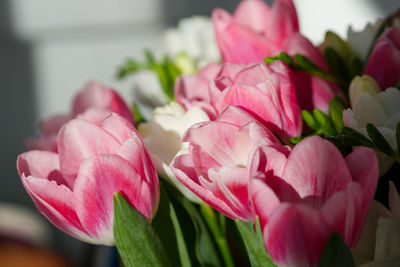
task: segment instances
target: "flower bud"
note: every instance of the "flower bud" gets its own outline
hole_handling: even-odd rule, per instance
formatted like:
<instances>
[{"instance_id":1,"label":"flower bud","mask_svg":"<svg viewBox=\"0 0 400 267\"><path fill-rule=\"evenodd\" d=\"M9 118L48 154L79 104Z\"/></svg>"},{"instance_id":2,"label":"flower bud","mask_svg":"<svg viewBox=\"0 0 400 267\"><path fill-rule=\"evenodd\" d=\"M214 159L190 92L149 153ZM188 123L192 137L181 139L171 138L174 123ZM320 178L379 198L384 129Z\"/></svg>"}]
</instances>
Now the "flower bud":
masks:
<instances>
[{"instance_id":1,"label":"flower bud","mask_svg":"<svg viewBox=\"0 0 400 267\"><path fill-rule=\"evenodd\" d=\"M374 96L380 92L381 92L381 90L379 86L375 80L371 77L367 75L363 75L362 77L358 76L355 77L352 81L350 85L349 91L349 95L351 106L353 109L356 102L356 101L361 94L366 93L371 94L369 95Z\"/></svg>"}]
</instances>

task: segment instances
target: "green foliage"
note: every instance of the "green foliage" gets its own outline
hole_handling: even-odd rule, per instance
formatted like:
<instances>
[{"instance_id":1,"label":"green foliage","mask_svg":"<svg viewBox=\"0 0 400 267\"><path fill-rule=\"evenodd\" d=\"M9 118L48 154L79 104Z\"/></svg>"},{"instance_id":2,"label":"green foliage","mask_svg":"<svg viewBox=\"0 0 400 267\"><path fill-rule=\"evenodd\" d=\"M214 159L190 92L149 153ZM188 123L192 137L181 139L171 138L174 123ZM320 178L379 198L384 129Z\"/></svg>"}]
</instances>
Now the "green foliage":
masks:
<instances>
[{"instance_id":1,"label":"green foliage","mask_svg":"<svg viewBox=\"0 0 400 267\"><path fill-rule=\"evenodd\" d=\"M131 106L131 109L133 117L135 122L135 126L139 125L141 123L146 122L146 121L139 108L139 107L135 101Z\"/></svg>"},{"instance_id":2,"label":"green foliage","mask_svg":"<svg viewBox=\"0 0 400 267\"><path fill-rule=\"evenodd\" d=\"M170 266L169 262L163 247L155 231L145 217L128 203L121 194L117 193L114 196L114 220L113 227L115 242L122 260L126 267L157 266L163 267Z\"/></svg>"},{"instance_id":3,"label":"green foliage","mask_svg":"<svg viewBox=\"0 0 400 267\"><path fill-rule=\"evenodd\" d=\"M375 149L380 151L397 161L399 164L400 162L400 155L393 150L388 142L384 137L374 125L370 123L368 123L366 127L368 134L374 145ZM396 128L396 137L397 141L400 134L398 131L399 129L399 122ZM397 145L399 145L398 142Z\"/></svg>"},{"instance_id":4,"label":"green foliage","mask_svg":"<svg viewBox=\"0 0 400 267\"><path fill-rule=\"evenodd\" d=\"M318 266L321 267L335 267L339 266L344 267L354 267L355 265L353 257L351 252L344 241L340 234L334 232L326 244Z\"/></svg>"},{"instance_id":5,"label":"green foliage","mask_svg":"<svg viewBox=\"0 0 400 267\"><path fill-rule=\"evenodd\" d=\"M346 108L346 105L340 97L337 96L330 100L329 105L330 112L330 116L334 125L335 129L337 133L341 133L343 130L344 125L343 120L343 110L347 109Z\"/></svg>"},{"instance_id":6,"label":"green foliage","mask_svg":"<svg viewBox=\"0 0 400 267\"><path fill-rule=\"evenodd\" d=\"M264 58L264 62L267 64L270 64L275 61L279 60L283 62L290 68L294 70L301 71L307 73L311 75L317 76L323 79L341 84L344 83L333 75L323 70L308 58L306 56L299 54L294 54L294 60L291 56L284 52L281 52L279 55L271 57Z\"/></svg>"},{"instance_id":7,"label":"green foliage","mask_svg":"<svg viewBox=\"0 0 400 267\"><path fill-rule=\"evenodd\" d=\"M168 56L164 56L161 61L157 61L154 56L149 50L144 50L144 56L146 60L144 63L132 59L128 59L125 64L120 67L117 76L119 79L123 79L130 75L131 75L138 71L143 70L150 70L155 71L159 79L162 89L164 93L170 100L174 100L174 86L176 79L183 73L180 69Z\"/></svg>"},{"instance_id":8,"label":"green foliage","mask_svg":"<svg viewBox=\"0 0 400 267\"><path fill-rule=\"evenodd\" d=\"M271 259L268 254L265 247L264 242L261 231L259 221L257 216L256 223L256 232L253 230L252 223L245 223L238 220L235 221L238 230L244 242L252 267L272 267L276 266Z\"/></svg>"}]
</instances>

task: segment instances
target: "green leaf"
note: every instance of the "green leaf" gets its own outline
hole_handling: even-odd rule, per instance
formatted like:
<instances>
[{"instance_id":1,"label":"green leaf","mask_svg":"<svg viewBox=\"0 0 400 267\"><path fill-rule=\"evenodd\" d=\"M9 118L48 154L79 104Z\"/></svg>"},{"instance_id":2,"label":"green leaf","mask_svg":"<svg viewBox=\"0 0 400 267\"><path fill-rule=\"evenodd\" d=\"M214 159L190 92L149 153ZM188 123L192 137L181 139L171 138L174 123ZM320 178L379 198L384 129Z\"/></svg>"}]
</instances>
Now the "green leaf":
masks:
<instances>
[{"instance_id":1,"label":"green leaf","mask_svg":"<svg viewBox=\"0 0 400 267\"><path fill-rule=\"evenodd\" d=\"M294 57L296 62L300 67L303 70L311 73L312 72L322 72L324 71L313 62L310 59L303 55L299 54L295 54Z\"/></svg>"},{"instance_id":2,"label":"green leaf","mask_svg":"<svg viewBox=\"0 0 400 267\"><path fill-rule=\"evenodd\" d=\"M259 238L260 234L256 234L252 228L252 224L248 225L238 220L235 221L238 230L244 242L252 267L271 267L276 266L271 259L268 254L265 247L263 240Z\"/></svg>"},{"instance_id":3,"label":"green leaf","mask_svg":"<svg viewBox=\"0 0 400 267\"><path fill-rule=\"evenodd\" d=\"M348 72L347 67L344 61L343 60L334 49L330 47L326 47L324 50L324 54L329 68L334 75L340 79L344 81L349 82L350 80L350 76Z\"/></svg>"},{"instance_id":4,"label":"green leaf","mask_svg":"<svg viewBox=\"0 0 400 267\"><path fill-rule=\"evenodd\" d=\"M178 248L180 259L182 266L186 267L187 266L192 266L191 263L188 251L186 245L179 221L173 206L174 205L170 204L170 214L172 222L173 223L176 236L178 243Z\"/></svg>"},{"instance_id":5,"label":"green leaf","mask_svg":"<svg viewBox=\"0 0 400 267\"><path fill-rule=\"evenodd\" d=\"M213 241L213 239L203 219L195 205L188 200L179 192L173 187L169 184L165 182L163 184L169 195L176 210L178 204L185 210L194 228L195 232L195 240L189 243L185 242L188 247L189 251L194 250L195 256L197 260L201 266L213 267L217 267L222 266L218 254L217 249ZM188 227L186 222L185 225L181 224L182 228Z\"/></svg>"},{"instance_id":6,"label":"green leaf","mask_svg":"<svg viewBox=\"0 0 400 267\"><path fill-rule=\"evenodd\" d=\"M302 110L302 112L301 113L304 120L311 129L318 130L322 127L321 126L318 122L310 112L306 110Z\"/></svg>"},{"instance_id":7,"label":"green leaf","mask_svg":"<svg viewBox=\"0 0 400 267\"><path fill-rule=\"evenodd\" d=\"M355 265L354 260L352 254L341 236L341 235L335 232L331 236L326 244L324 249L318 267L335 267L339 266L344 267L354 267Z\"/></svg>"},{"instance_id":8,"label":"green leaf","mask_svg":"<svg viewBox=\"0 0 400 267\"><path fill-rule=\"evenodd\" d=\"M289 139L291 140L289 140L291 144L295 145L297 144L305 138L301 136L298 137L293 137Z\"/></svg>"},{"instance_id":9,"label":"green leaf","mask_svg":"<svg viewBox=\"0 0 400 267\"><path fill-rule=\"evenodd\" d=\"M400 78L399 80L396 84L395 87L400 90Z\"/></svg>"},{"instance_id":10,"label":"green leaf","mask_svg":"<svg viewBox=\"0 0 400 267\"><path fill-rule=\"evenodd\" d=\"M124 198L119 192L114 195L114 221L113 226L115 242L120 255L123 262L126 267L158 266L162 267L166 266L170 266L169 262L159 238L150 224L144 216L134 208L126 202Z\"/></svg>"},{"instance_id":11,"label":"green leaf","mask_svg":"<svg viewBox=\"0 0 400 267\"><path fill-rule=\"evenodd\" d=\"M330 100L329 105L330 111L330 115L332 119L334 126L337 132L337 133L341 133L343 130L344 125L343 120L343 111L346 107L345 103L343 101L340 97L337 96Z\"/></svg>"},{"instance_id":12,"label":"green leaf","mask_svg":"<svg viewBox=\"0 0 400 267\"><path fill-rule=\"evenodd\" d=\"M120 67L118 71L117 76L118 79L122 79L129 75L130 74L142 69L146 68L145 67L144 65L134 60L130 59L128 59L125 63L125 64Z\"/></svg>"},{"instance_id":13,"label":"green leaf","mask_svg":"<svg viewBox=\"0 0 400 267\"><path fill-rule=\"evenodd\" d=\"M158 235L161 241L164 246L165 251L168 256L171 266L181 266L181 262L179 254L178 245L178 241L175 233L175 229L171 219L171 211L170 206L171 202L165 189L162 183L160 183L160 198L157 213L153 219L151 224L154 229Z\"/></svg>"},{"instance_id":14,"label":"green leaf","mask_svg":"<svg viewBox=\"0 0 400 267\"><path fill-rule=\"evenodd\" d=\"M150 50L146 49L144 51L144 55L147 61L148 65L150 65L150 66L154 64L158 64L157 63L153 54Z\"/></svg>"},{"instance_id":15,"label":"green leaf","mask_svg":"<svg viewBox=\"0 0 400 267\"><path fill-rule=\"evenodd\" d=\"M139 125L139 124L144 122L146 121L139 108L139 107L136 102L133 102L131 106L131 109L133 117L135 122L135 126Z\"/></svg>"},{"instance_id":16,"label":"green leaf","mask_svg":"<svg viewBox=\"0 0 400 267\"><path fill-rule=\"evenodd\" d=\"M371 139L377 148L387 155L391 156L395 153L387 141L379 131L373 124L369 123L368 123L366 127L368 134Z\"/></svg>"},{"instance_id":17,"label":"green leaf","mask_svg":"<svg viewBox=\"0 0 400 267\"><path fill-rule=\"evenodd\" d=\"M325 135L331 135L333 136L337 134L337 133L332 123L330 118L324 113L320 110L318 109L314 109L313 112L313 114L317 122L321 125Z\"/></svg>"},{"instance_id":18,"label":"green leaf","mask_svg":"<svg viewBox=\"0 0 400 267\"><path fill-rule=\"evenodd\" d=\"M291 56L284 52L281 52L278 56L268 57L264 58L264 62L267 64L270 64L274 62L275 61L279 60L283 62L287 65L292 68L294 67L293 64L294 63L292 58L291 57Z\"/></svg>"},{"instance_id":19,"label":"green leaf","mask_svg":"<svg viewBox=\"0 0 400 267\"><path fill-rule=\"evenodd\" d=\"M372 142L362 134L348 127L344 127L342 132L342 136L344 144L350 146L364 146L373 148L374 146Z\"/></svg>"}]
</instances>

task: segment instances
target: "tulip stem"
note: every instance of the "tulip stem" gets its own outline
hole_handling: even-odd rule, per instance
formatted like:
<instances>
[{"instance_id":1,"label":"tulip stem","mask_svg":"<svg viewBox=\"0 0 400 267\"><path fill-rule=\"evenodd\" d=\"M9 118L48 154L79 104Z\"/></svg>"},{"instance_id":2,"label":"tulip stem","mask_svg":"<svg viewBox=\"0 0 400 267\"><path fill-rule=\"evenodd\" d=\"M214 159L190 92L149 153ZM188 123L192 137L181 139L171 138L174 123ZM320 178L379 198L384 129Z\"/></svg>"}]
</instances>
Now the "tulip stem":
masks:
<instances>
[{"instance_id":1,"label":"tulip stem","mask_svg":"<svg viewBox=\"0 0 400 267\"><path fill-rule=\"evenodd\" d=\"M205 204L201 206L200 210L215 240L221 254L226 267L233 267L235 266L229 246L227 242L225 231L225 218L223 215L218 218L212 208Z\"/></svg>"}]
</instances>

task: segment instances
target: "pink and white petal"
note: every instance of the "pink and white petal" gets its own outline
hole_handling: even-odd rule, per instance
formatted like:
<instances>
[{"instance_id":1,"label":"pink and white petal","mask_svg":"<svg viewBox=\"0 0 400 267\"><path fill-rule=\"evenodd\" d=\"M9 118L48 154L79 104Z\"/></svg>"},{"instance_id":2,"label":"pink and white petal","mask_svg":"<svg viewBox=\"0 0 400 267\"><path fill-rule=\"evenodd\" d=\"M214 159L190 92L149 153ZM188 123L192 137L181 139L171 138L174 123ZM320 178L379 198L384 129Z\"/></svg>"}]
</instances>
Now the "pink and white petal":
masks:
<instances>
[{"instance_id":1,"label":"pink and white petal","mask_svg":"<svg viewBox=\"0 0 400 267\"><path fill-rule=\"evenodd\" d=\"M259 172L250 177L249 188L249 196L251 200L251 205L254 212L254 215L259 216L260 221L261 225L261 229L264 229L268 222L270 216L273 212L281 203L280 199L276 195L272 189L265 183L266 177L263 173Z\"/></svg>"},{"instance_id":2,"label":"pink and white petal","mask_svg":"<svg viewBox=\"0 0 400 267\"><path fill-rule=\"evenodd\" d=\"M230 123L236 126L240 127L251 121L257 121L257 119L248 113L248 112L241 108L236 106L228 106L224 109L223 109L216 120L217 121Z\"/></svg>"},{"instance_id":3,"label":"pink and white petal","mask_svg":"<svg viewBox=\"0 0 400 267\"><path fill-rule=\"evenodd\" d=\"M260 33L266 32L268 30L267 23L267 18L270 12L270 8L264 1L260 0L247 0L245 1L241 1L237 7L234 13L233 17L236 23L247 26L251 29Z\"/></svg>"},{"instance_id":4,"label":"pink and white petal","mask_svg":"<svg viewBox=\"0 0 400 267\"><path fill-rule=\"evenodd\" d=\"M284 41L292 35L298 32L299 28L297 17L293 4L289 0L281 1L279 0L274 2L272 7L266 20L266 29L268 29L265 33L270 40L277 46L281 46Z\"/></svg>"},{"instance_id":5,"label":"pink and white petal","mask_svg":"<svg viewBox=\"0 0 400 267\"><path fill-rule=\"evenodd\" d=\"M24 177L33 176L39 179L49 180L49 181L53 180L60 184L66 185L67 187L72 188L74 183L69 183L69 181L64 179L59 170L59 157L56 153L48 151L39 151L35 150L33 151L26 152L18 156L17 161L17 169L20 176L25 175Z\"/></svg>"},{"instance_id":6,"label":"pink and white petal","mask_svg":"<svg viewBox=\"0 0 400 267\"><path fill-rule=\"evenodd\" d=\"M241 131L238 127L228 123L220 122L205 122L197 124L186 132L183 139L186 142L190 142L191 147L195 147L201 152L198 156L202 157L202 154L206 154L222 165L230 167L235 167L238 165L247 165L247 155L252 147L252 143L246 130ZM196 158L194 158L194 161L196 165Z\"/></svg>"},{"instance_id":7,"label":"pink and white petal","mask_svg":"<svg viewBox=\"0 0 400 267\"><path fill-rule=\"evenodd\" d=\"M289 156L288 161L282 176L283 179L294 187L301 197L314 196L320 197L324 199L328 198L336 192L344 190L352 180L352 178L345 161L338 149L331 143L317 136L313 136L305 139L295 146Z\"/></svg>"},{"instance_id":8,"label":"pink and white petal","mask_svg":"<svg viewBox=\"0 0 400 267\"><path fill-rule=\"evenodd\" d=\"M99 126L101 126L101 124L102 120L109 116L111 113L111 111L107 109L96 107L91 107L87 109L82 113L79 114L75 117L78 119L82 119L93 123Z\"/></svg>"},{"instance_id":9,"label":"pink and white petal","mask_svg":"<svg viewBox=\"0 0 400 267\"><path fill-rule=\"evenodd\" d=\"M345 190L337 193L328 199L321 209L321 214L327 224L332 229L340 233L350 248L353 249L357 243L362 231L364 223L368 210L363 209L363 191L359 184L352 181Z\"/></svg>"},{"instance_id":10,"label":"pink and white petal","mask_svg":"<svg viewBox=\"0 0 400 267\"><path fill-rule=\"evenodd\" d=\"M156 187L155 184L158 180L157 173L155 169L152 161L143 143L143 142L139 136L133 136L133 137L124 142L118 150L117 154L129 162L137 173L143 174L143 178L147 181L148 184L154 184L154 187Z\"/></svg>"},{"instance_id":11,"label":"pink and white petal","mask_svg":"<svg viewBox=\"0 0 400 267\"><path fill-rule=\"evenodd\" d=\"M379 177L379 165L378 160L375 153L372 149L364 147L356 147L345 159L353 181L359 183L363 191L363 209L368 210L375 193Z\"/></svg>"},{"instance_id":12,"label":"pink and white petal","mask_svg":"<svg viewBox=\"0 0 400 267\"><path fill-rule=\"evenodd\" d=\"M87 108L94 107L100 108L109 109L109 104L111 100L111 95L109 89L99 82L95 81L89 81L84 87L81 92L76 95L73 102L73 115L74 117L79 114L84 112Z\"/></svg>"},{"instance_id":13,"label":"pink and white petal","mask_svg":"<svg viewBox=\"0 0 400 267\"><path fill-rule=\"evenodd\" d=\"M245 64L255 62L262 62L263 58L269 55L272 50L266 39L257 33L245 26L241 26L235 23L229 13L221 9L215 9L212 14L213 23L217 38L217 42L224 62L243 63Z\"/></svg>"},{"instance_id":14,"label":"pink and white petal","mask_svg":"<svg viewBox=\"0 0 400 267\"><path fill-rule=\"evenodd\" d=\"M75 182L74 195L76 199L75 206L76 211L79 218L89 234L104 244L111 246L114 242L112 225L113 223L113 194L119 192L125 197L127 201L147 218L152 219L152 209L155 203L151 203L152 196L148 195L145 196L140 192L144 177L137 173L127 161L116 155L107 154L91 158L83 162L79 170L78 176Z\"/></svg>"},{"instance_id":15,"label":"pink and white petal","mask_svg":"<svg viewBox=\"0 0 400 267\"><path fill-rule=\"evenodd\" d=\"M269 221L263 231L265 244L268 252L276 265L281 266L300 267L307 266L317 266L324 247L326 243L333 231L324 221L321 217L318 211L311 207L300 204L295 205L286 203L279 206L269 217Z\"/></svg>"},{"instance_id":16,"label":"pink and white petal","mask_svg":"<svg viewBox=\"0 0 400 267\"><path fill-rule=\"evenodd\" d=\"M120 95L115 91L110 89L111 97L110 108L112 112L114 112L123 117L127 120L133 124L134 123L134 119L132 113L130 109Z\"/></svg>"},{"instance_id":17,"label":"pink and white petal","mask_svg":"<svg viewBox=\"0 0 400 267\"><path fill-rule=\"evenodd\" d=\"M94 124L84 120L74 119L62 127L58 135L58 151L60 158L60 169L64 176L71 181L73 181L77 175L80 164L86 159L99 154L108 153L116 153L121 143L116 138L100 127Z\"/></svg>"},{"instance_id":18,"label":"pink and white petal","mask_svg":"<svg viewBox=\"0 0 400 267\"><path fill-rule=\"evenodd\" d=\"M101 127L104 129L116 138L121 144L128 139L132 137L133 134L139 135L139 134L131 122L127 120L119 115L115 113L111 113L110 115L103 119Z\"/></svg>"},{"instance_id":19,"label":"pink and white petal","mask_svg":"<svg viewBox=\"0 0 400 267\"><path fill-rule=\"evenodd\" d=\"M237 214L233 210L225 200L220 198L211 191L201 185L198 177L194 169L193 162L192 158L190 154L185 154L175 158L171 164L171 168L176 178L190 190L200 198L207 203L220 212L233 219L245 219L247 218L242 218Z\"/></svg>"},{"instance_id":20,"label":"pink and white petal","mask_svg":"<svg viewBox=\"0 0 400 267\"><path fill-rule=\"evenodd\" d=\"M242 218L247 218L248 220L252 218L252 214L251 210L249 206L248 183L249 183L248 170L245 168L231 168L223 166L218 170L218 174L217 181L220 192L223 197L236 214L237 214Z\"/></svg>"},{"instance_id":21,"label":"pink and white petal","mask_svg":"<svg viewBox=\"0 0 400 267\"><path fill-rule=\"evenodd\" d=\"M40 127L44 135L48 135L57 134L62 125L68 122L71 118L71 116L70 115L60 114L61 115L56 115L48 119L41 121L40 126Z\"/></svg>"},{"instance_id":22,"label":"pink and white petal","mask_svg":"<svg viewBox=\"0 0 400 267\"><path fill-rule=\"evenodd\" d=\"M90 236L82 225L76 213L74 205L76 201L72 192L72 191L63 185L59 185L54 181L50 181L43 179L39 179L35 177L22 175L21 178L22 183L34 202L38 210L58 228L63 231L83 241L96 244L98 241Z\"/></svg>"}]
</instances>

